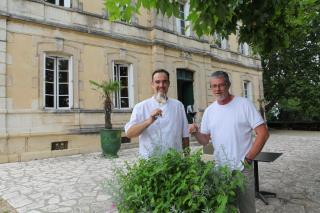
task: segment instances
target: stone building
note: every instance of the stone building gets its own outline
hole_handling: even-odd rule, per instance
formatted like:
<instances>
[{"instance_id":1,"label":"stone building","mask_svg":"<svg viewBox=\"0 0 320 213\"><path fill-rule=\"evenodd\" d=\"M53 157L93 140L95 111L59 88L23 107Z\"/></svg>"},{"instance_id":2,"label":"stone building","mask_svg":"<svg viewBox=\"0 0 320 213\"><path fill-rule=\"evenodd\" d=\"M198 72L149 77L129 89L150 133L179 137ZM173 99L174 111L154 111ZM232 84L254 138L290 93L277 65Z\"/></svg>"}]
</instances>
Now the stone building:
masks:
<instances>
[{"instance_id":1,"label":"stone building","mask_svg":"<svg viewBox=\"0 0 320 213\"><path fill-rule=\"evenodd\" d=\"M147 11L142 11L140 15L134 15L131 23L117 22L110 23L101 0L0 0L0 162L10 162L44 158L55 156L100 151L98 129L103 127L104 121L101 96L93 90L88 80L99 80L120 79L124 87L115 97L116 101L113 117L114 126L121 128L128 121L133 106L140 101L151 96L152 92L150 85L152 72L156 69L163 68L169 71L171 84L168 96L180 99L186 105L193 104L195 108L201 111L213 101L208 83L208 77L213 71L224 70L230 74L232 82L231 92L236 95L245 96L254 102L258 108L258 99L263 98L262 75L261 64L259 58L250 56L249 46L245 44L238 44L236 35L232 35L227 39L223 39L219 36L197 38L191 28L183 28L189 24L185 19L169 18ZM186 18L188 11L188 2L181 3L180 12ZM52 151L56 145L62 150Z\"/></svg>"}]
</instances>

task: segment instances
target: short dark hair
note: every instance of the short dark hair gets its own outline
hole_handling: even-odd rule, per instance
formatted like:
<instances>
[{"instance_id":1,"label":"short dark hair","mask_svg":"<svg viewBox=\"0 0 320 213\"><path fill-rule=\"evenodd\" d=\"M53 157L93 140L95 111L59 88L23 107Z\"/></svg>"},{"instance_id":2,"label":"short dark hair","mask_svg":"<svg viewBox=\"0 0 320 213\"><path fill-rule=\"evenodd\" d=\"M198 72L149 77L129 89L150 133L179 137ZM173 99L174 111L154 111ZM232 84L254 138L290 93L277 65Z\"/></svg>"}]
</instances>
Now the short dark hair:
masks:
<instances>
[{"instance_id":1,"label":"short dark hair","mask_svg":"<svg viewBox=\"0 0 320 213\"><path fill-rule=\"evenodd\" d=\"M212 73L210 77L213 78L224 78L224 80L227 85L228 86L232 85L231 84L228 73L227 73L223 71L219 70L220 71L216 71Z\"/></svg>"},{"instance_id":2,"label":"short dark hair","mask_svg":"<svg viewBox=\"0 0 320 213\"><path fill-rule=\"evenodd\" d=\"M165 73L167 76L169 81L170 76L169 72L163 69L157 69L159 70L155 70L152 74L152 80L153 82L153 78L155 74L160 73Z\"/></svg>"}]
</instances>

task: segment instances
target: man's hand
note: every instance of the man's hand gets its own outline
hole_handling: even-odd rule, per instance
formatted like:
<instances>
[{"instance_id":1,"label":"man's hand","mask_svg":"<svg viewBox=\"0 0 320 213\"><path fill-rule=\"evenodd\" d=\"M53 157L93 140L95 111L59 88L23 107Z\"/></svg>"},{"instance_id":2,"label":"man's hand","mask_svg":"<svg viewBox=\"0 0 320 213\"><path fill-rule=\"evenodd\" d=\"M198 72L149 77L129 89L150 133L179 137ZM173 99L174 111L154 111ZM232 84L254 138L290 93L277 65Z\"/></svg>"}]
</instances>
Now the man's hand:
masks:
<instances>
[{"instance_id":1,"label":"man's hand","mask_svg":"<svg viewBox=\"0 0 320 213\"><path fill-rule=\"evenodd\" d=\"M153 110L150 114L150 116L146 121L148 125L148 126L152 124L159 116L162 116L162 110L157 108L158 109Z\"/></svg>"},{"instance_id":2,"label":"man's hand","mask_svg":"<svg viewBox=\"0 0 320 213\"><path fill-rule=\"evenodd\" d=\"M194 123L192 124L190 124L189 127L189 133L192 135L198 132L199 131L199 127Z\"/></svg>"},{"instance_id":3,"label":"man's hand","mask_svg":"<svg viewBox=\"0 0 320 213\"><path fill-rule=\"evenodd\" d=\"M133 125L131 128L129 128L126 134L126 136L130 138L137 137L147 128L156 120L158 116L162 116L162 110L160 109L155 109L150 113L150 117L148 118L144 121L138 124Z\"/></svg>"},{"instance_id":4,"label":"man's hand","mask_svg":"<svg viewBox=\"0 0 320 213\"><path fill-rule=\"evenodd\" d=\"M150 117L154 118L152 119L155 120L157 119L157 117L162 116L162 110L158 108L154 110L150 113Z\"/></svg>"},{"instance_id":5,"label":"man's hand","mask_svg":"<svg viewBox=\"0 0 320 213\"><path fill-rule=\"evenodd\" d=\"M204 134L200 132L199 131L199 127L194 123L189 125L189 134L190 134L195 137L198 142L202 145L207 145L209 142L210 138L210 134Z\"/></svg>"}]
</instances>

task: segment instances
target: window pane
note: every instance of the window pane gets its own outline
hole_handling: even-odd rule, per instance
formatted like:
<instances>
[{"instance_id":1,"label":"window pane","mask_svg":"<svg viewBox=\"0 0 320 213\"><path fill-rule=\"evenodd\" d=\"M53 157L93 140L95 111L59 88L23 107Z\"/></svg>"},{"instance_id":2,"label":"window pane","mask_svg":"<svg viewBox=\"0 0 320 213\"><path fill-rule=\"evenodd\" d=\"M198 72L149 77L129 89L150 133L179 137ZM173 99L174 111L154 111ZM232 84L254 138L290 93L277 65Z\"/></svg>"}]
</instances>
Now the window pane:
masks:
<instances>
[{"instance_id":1,"label":"window pane","mask_svg":"<svg viewBox=\"0 0 320 213\"><path fill-rule=\"evenodd\" d=\"M46 69L54 70L54 59L46 57Z\"/></svg>"},{"instance_id":2,"label":"window pane","mask_svg":"<svg viewBox=\"0 0 320 213\"><path fill-rule=\"evenodd\" d=\"M59 82L62 83L68 82L68 72L59 72Z\"/></svg>"},{"instance_id":3,"label":"window pane","mask_svg":"<svg viewBox=\"0 0 320 213\"><path fill-rule=\"evenodd\" d=\"M45 0L49 3L55 4L55 0Z\"/></svg>"},{"instance_id":4,"label":"window pane","mask_svg":"<svg viewBox=\"0 0 320 213\"><path fill-rule=\"evenodd\" d=\"M59 95L68 95L69 94L68 91L68 84L59 84Z\"/></svg>"},{"instance_id":5,"label":"window pane","mask_svg":"<svg viewBox=\"0 0 320 213\"><path fill-rule=\"evenodd\" d=\"M59 0L59 4L60 6L64 6L64 0Z\"/></svg>"},{"instance_id":6,"label":"window pane","mask_svg":"<svg viewBox=\"0 0 320 213\"><path fill-rule=\"evenodd\" d=\"M46 74L45 79L45 81L50 82L54 82L54 72L52 71L46 70L45 76Z\"/></svg>"},{"instance_id":7,"label":"window pane","mask_svg":"<svg viewBox=\"0 0 320 213\"><path fill-rule=\"evenodd\" d=\"M54 107L54 96L45 96L45 107L50 107L50 108Z\"/></svg>"},{"instance_id":8,"label":"window pane","mask_svg":"<svg viewBox=\"0 0 320 213\"><path fill-rule=\"evenodd\" d=\"M117 70L117 66L114 66L114 80L118 80Z\"/></svg>"},{"instance_id":9,"label":"window pane","mask_svg":"<svg viewBox=\"0 0 320 213\"><path fill-rule=\"evenodd\" d=\"M68 63L69 61L68 60L60 59L59 62L59 70L68 70Z\"/></svg>"},{"instance_id":10,"label":"window pane","mask_svg":"<svg viewBox=\"0 0 320 213\"><path fill-rule=\"evenodd\" d=\"M127 98L121 98L121 108L128 108L129 106L129 99Z\"/></svg>"},{"instance_id":11,"label":"window pane","mask_svg":"<svg viewBox=\"0 0 320 213\"><path fill-rule=\"evenodd\" d=\"M46 83L45 86L46 87L45 90L45 94L49 94L53 95L54 93L54 84L52 83Z\"/></svg>"},{"instance_id":12,"label":"window pane","mask_svg":"<svg viewBox=\"0 0 320 213\"><path fill-rule=\"evenodd\" d=\"M126 67L120 67L120 76L128 76L128 68Z\"/></svg>"},{"instance_id":13,"label":"window pane","mask_svg":"<svg viewBox=\"0 0 320 213\"><path fill-rule=\"evenodd\" d=\"M59 96L59 107L69 107L69 97L67 96Z\"/></svg>"},{"instance_id":14,"label":"window pane","mask_svg":"<svg viewBox=\"0 0 320 213\"><path fill-rule=\"evenodd\" d=\"M179 6L179 13L180 17L179 18L184 20L185 19L184 14L184 6L185 5L181 4Z\"/></svg>"},{"instance_id":15,"label":"window pane","mask_svg":"<svg viewBox=\"0 0 320 213\"><path fill-rule=\"evenodd\" d=\"M121 77L120 80L121 86L125 86L124 87L128 86L128 78L126 77Z\"/></svg>"},{"instance_id":16,"label":"window pane","mask_svg":"<svg viewBox=\"0 0 320 213\"><path fill-rule=\"evenodd\" d=\"M244 97L248 98L248 83L246 82L244 82Z\"/></svg>"},{"instance_id":17,"label":"window pane","mask_svg":"<svg viewBox=\"0 0 320 213\"><path fill-rule=\"evenodd\" d=\"M185 35L185 21L183 20L182 19L180 24L181 28L180 31L182 32L179 32L183 35Z\"/></svg>"},{"instance_id":18,"label":"window pane","mask_svg":"<svg viewBox=\"0 0 320 213\"><path fill-rule=\"evenodd\" d=\"M121 91L121 97L128 97L128 89L126 88L122 88Z\"/></svg>"}]
</instances>

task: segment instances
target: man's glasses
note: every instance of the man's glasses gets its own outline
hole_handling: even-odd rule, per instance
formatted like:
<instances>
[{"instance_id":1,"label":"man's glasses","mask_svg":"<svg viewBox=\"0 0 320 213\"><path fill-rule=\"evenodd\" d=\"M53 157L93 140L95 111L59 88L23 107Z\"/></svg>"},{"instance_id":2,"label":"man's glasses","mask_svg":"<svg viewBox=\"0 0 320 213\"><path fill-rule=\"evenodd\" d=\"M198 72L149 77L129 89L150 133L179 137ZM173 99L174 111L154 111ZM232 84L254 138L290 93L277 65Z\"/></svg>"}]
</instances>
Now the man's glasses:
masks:
<instances>
[{"instance_id":1,"label":"man's glasses","mask_svg":"<svg viewBox=\"0 0 320 213\"><path fill-rule=\"evenodd\" d=\"M214 89L218 89L216 88L222 89L226 87L226 84L214 84L209 86L211 87L209 88Z\"/></svg>"},{"instance_id":2,"label":"man's glasses","mask_svg":"<svg viewBox=\"0 0 320 213\"><path fill-rule=\"evenodd\" d=\"M158 80L154 80L156 81L152 81L156 84L160 84L161 83L165 84L169 84L169 81L167 80L162 80L164 81Z\"/></svg>"}]
</instances>

